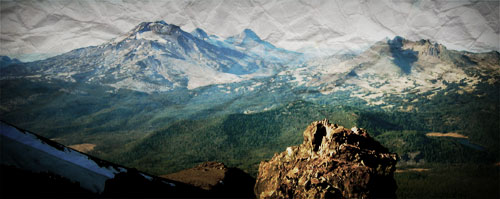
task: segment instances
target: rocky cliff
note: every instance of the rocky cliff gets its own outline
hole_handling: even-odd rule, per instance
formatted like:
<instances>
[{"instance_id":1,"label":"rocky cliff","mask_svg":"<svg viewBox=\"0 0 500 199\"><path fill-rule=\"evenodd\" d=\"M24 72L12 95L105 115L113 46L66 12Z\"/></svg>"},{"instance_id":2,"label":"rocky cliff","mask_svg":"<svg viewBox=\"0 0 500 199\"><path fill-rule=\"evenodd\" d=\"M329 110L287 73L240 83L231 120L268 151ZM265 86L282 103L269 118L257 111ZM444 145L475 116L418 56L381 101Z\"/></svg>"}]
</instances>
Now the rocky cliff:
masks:
<instances>
[{"instance_id":1,"label":"rocky cliff","mask_svg":"<svg viewBox=\"0 0 500 199\"><path fill-rule=\"evenodd\" d=\"M311 123L304 132L304 140L301 145L289 147L283 152L275 155L271 160L261 162L259 166L259 172L254 190L257 197L262 198L372 198L377 197L390 198L394 197L397 186L393 177L397 160L397 155L393 153L369 136L365 130L356 128L348 129L330 123L326 120Z\"/></svg>"}]
</instances>

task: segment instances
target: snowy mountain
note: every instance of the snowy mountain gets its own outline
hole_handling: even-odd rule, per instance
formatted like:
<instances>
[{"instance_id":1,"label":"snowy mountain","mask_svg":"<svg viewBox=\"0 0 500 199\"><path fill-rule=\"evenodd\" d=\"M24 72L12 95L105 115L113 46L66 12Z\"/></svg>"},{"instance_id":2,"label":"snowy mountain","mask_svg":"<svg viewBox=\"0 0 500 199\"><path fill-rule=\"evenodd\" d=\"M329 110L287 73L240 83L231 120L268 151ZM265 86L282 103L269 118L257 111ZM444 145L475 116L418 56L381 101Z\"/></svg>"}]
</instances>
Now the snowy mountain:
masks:
<instances>
[{"instance_id":1,"label":"snowy mountain","mask_svg":"<svg viewBox=\"0 0 500 199\"><path fill-rule=\"evenodd\" d=\"M477 85L486 81L490 84L498 82L500 74L498 59L498 52L482 53L471 53L462 51L448 50L445 46L429 40L411 41L398 36L378 42L367 50L359 54L334 55L323 57L306 57L301 54L276 47L270 43L259 38L256 33L249 29L245 29L239 34L223 39L214 35L209 35L201 29L196 29L190 33L184 31L178 26L161 21L143 22L127 33L102 45L77 49L67 53L41 61L11 65L3 65L1 79L16 79L23 78L35 81L44 81L54 79L75 83L81 83L115 88L106 92L116 92L119 88L148 93L181 91L198 104L203 103L210 104L225 99L229 101L245 96L249 97L264 92L276 99L298 99L305 98L303 91L313 90L321 94L312 98L314 99L347 92L349 96L364 101L370 105L392 107L383 98L397 97L404 98L409 94L425 95L430 98L437 93L448 88L450 84L461 84L457 92L468 93L474 91ZM258 107L271 107L276 104L265 104Z\"/></svg>"},{"instance_id":2,"label":"snowy mountain","mask_svg":"<svg viewBox=\"0 0 500 199\"><path fill-rule=\"evenodd\" d=\"M356 52L364 50L374 43L388 37L399 35L412 40L429 39L444 44L450 49L478 52L486 52L490 50L500 50L499 39L499 11L500 3L496 1L414 1L410 0L396 1L385 0L375 1L356 0L340 4L334 1L303 2L298 0L286 1L256 1L247 0L228 2L223 0L203 1L194 1L160 1L134 2L93 1L77 2L54 1L44 2L3 1L0 12L3 16L0 20L2 44L0 54L6 54L27 61L62 53L78 48L102 44L128 31L141 22L162 19L168 19L170 23L176 24L190 32L198 28L225 38L238 34L245 28L250 28L261 37L279 47L295 51L304 50L305 53L317 52L327 55L337 51L346 51Z\"/></svg>"},{"instance_id":3,"label":"snowy mountain","mask_svg":"<svg viewBox=\"0 0 500 199\"><path fill-rule=\"evenodd\" d=\"M263 85L262 78L280 78L287 81L278 81L270 84L270 88L277 89L286 87L303 89L308 88L316 89L325 95L337 92L348 91L369 103L381 104L380 97L392 95L403 96L407 93L434 93L445 88L447 84L463 82L462 91L470 92L480 80L479 75L492 77L487 81L497 82L498 71L494 53L471 53L449 50L444 46L428 40L410 41L400 37L379 42L358 55L336 55L329 57L313 57L305 58L302 54L275 47L270 43L261 39L251 29L245 29L239 34L223 39L214 35L209 35L201 29L197 29L190 33L184 31L178 26L161 21L156 22L143 22L127 33L103 45L77 49L67 53L41 61L26 63L26 67L6 66L2 69L2 79L28 78L36 80L51 79L108 86L117 89L126 89L148 93L163 92L186 89L191 90L213 85L236 84L229 87L235 89L252 91L254 85ZM227 92L238 96L240 92L233 90ZM247 86L242 87L237 84L250 84L251 88ZM482 60L481 56L491 56L486 60Z\"/></svg>"},{"instance_id":4,"label":"snowy mountain","mask_svg":"<svg viewBox=\"0 0 500 199\"><path fill-rule=\"evenodd\" d=\"M249 51L250 46L242 48L227 42L216 42L211 39L204 38L203 30L198 30L199 34L193 35L184 31L175 25L168 24L163 21L141 23L129 32L103 45L77 49L67 53L41 61L30 63L26 70L20 73L16 68L4 69L2 78L11 78L34 75L47 79L62 79L66 81L92 83L146 92L164 92L179 88L192 89L208 85L237 82L250 78L255 74L261 75L271 75L282 69L284 65L290 63L291 59L296 59L300 54L279 49L268 43L261 40L255 34L251 35L254 40L262 43L266 50L259 54L255 53L254 47ZM264 53L267 57L261 57ZM270 56L274 59L266 59Z\"/></svg>"},{"instance_id":5,"label":"snowy mountain","mask_svg":"<svg viewBox=\"0 0 500 199\"><path fill-rule=\"evenodd\" d=\"M459 85L455 92L463 94L475 91L477 86L485 83L492 85L500 80L499 52L477 53L449 50L445 46L429 40L411 41L398 36L378 42L367 50L359 54L334 55L323 57L305 57L301 54L278 48L258 37L253 31L246 29L237 35L223 39L214 35L209 35L200 28L188 34L177 26L161 21L155 22L143 22L127 33L103 45L77 49L62 55L40 61L2 66L1 80L26 79L37 82L43 82L49 80L60 80L81 85L96 85L106 87L107 92L113 93L120 89L150 93L179 92L189 100L179 100L178 93L174 100L179 103L205 104L210 107L217 103L231 102L237 99L267 98L264 100L250 100L234 107L233 111L250 113L268 109L283 100L300 99L325 100L334 95L342 93L352 99L358 99L370 106L396 107L387 100L396 96L400 101L408 96L419 95L431 98L437 93ZM189 109L195 113L199 110Z\"/></svg>"},{"instance_id":6,"label":"snowy mountain","mask_svg":"<svg viewBox=\"0 0 500 199\"><path fill-rule=\"evenodd\" d=\"M273 46L272 44L259 38L256 33L249 29L245 29L243 32L237 35L229 37L224 42L231 44L240 48L244 49L245 52L249 52L256 55L257 57L261 57L274 62L279 62L285 60L287 64L290 63L298 63L301 61L300 56L301 54Z\"/></svg>"},{"instance_id":7,"label":"snowy mountain","mask_svg":"<svg viewBox=\"0 0 500 199\"><path fill-rule=\"evenodd\" d=\"M6 56L0 56L0 67L2 67L12 64L18 64L23 63L17 59L13 58L12 60L10 57Z\"/></svg>"}]
</instances>

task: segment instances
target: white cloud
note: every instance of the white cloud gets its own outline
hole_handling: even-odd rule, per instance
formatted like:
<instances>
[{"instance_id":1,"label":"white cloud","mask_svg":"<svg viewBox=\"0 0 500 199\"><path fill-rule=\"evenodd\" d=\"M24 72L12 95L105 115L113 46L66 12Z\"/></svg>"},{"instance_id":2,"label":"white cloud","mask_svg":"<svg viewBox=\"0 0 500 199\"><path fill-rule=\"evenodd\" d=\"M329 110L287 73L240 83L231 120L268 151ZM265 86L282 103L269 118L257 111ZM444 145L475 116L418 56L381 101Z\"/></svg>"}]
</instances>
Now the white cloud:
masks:
<instances>
[{"instance_id":1,"label":"white cloud","mask_svg":"<svg viewBox=\"0 0 500 199\"><path fill-rule=\"evenodd\" d=\"M210 34L226 37L240 33L245 28L251 28L261 37L280 47L292 50L332 53L341 50L359 50L377 41L399 35L413 40L430 39L443 44L452 49L476 51L500 50L500 21L498 1L368 1L304 1L264 1L236 0L184 1L180 0L170 1L130 1L113 0L109 1L0 1L0 54L5 54L27 60L37 57L65 52L77 48L104 43L130 30L141 22L160 20L179 25L186 31L190 31L197 27L202 28Z\"/></svg>"}]
</instances>

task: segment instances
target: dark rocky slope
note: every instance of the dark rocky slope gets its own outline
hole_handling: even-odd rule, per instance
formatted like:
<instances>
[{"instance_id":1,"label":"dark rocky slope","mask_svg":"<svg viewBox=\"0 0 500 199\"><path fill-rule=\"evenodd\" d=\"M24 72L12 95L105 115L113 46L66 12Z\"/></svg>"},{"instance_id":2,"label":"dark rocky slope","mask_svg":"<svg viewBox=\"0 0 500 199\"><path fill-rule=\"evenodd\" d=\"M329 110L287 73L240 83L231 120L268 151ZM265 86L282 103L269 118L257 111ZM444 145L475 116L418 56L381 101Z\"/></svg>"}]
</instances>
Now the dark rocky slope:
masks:
<instances>
[{"instance_id":1,"label":"dark rocky slope","mask_svg":"<svg viewBox=\"0 0 500 199\"><path fill-rule=\"evenodd\" d=\"M184 183L206 190L209 194L208 197L215 197L219 198L223 197L238 198L255 198L253 191L253 187L255 183L255 179L240 169L225 166L223 163L217 162L205 162L201 164L189 169L184 170L174 173L161 176L167 179Z\"/></svg>"},{"instance_id":2,"label":"dark rocky slope","mask_svg":"<svg viewBox=\"0 0 500 199\"><path fill-rule=\"evenodd\" d=\"M167 175L162 178L142 172L134 168L130 168L105 161L67 147L61 144L43 137L0 121L0 198L73 198L77 197L88 198L97 197L114 198L255 198L253 188L256 179L239 169L226 167L223 163L213 162L205 162L193 168Z\"/></svg>"},{"instance_id":3,"label":"dark rocky slope","mask_svg":"<svg viewBox=\"0 0 500 199\"><path fill-rule=\"evenodd\" d=\"M211 195L208 191L183 183L154 176L134 169L108 162L74 150L63 145L30 132L15 127L0 121L0 198L53 198L57 197L66 198L82 197L129 198L197 198Z\"/></svg>"}]
</instances>

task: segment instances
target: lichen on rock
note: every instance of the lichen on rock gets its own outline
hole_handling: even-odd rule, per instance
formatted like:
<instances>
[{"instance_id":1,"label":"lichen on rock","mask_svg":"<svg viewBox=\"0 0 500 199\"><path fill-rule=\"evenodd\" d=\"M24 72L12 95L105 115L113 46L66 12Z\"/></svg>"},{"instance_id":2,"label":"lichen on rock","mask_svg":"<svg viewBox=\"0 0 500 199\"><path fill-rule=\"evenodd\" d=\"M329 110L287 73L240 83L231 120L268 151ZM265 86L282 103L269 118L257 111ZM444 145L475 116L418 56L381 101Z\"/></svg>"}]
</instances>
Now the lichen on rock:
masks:
<instances>
[{"instance_id":1,"label":"lichen on rock","mask_svg":"<svg viewBox=\"0 0 500 199\"><path fill-rule=\"evenodd\" d=\"M301 145L289 147L283 152L275 155L271 160L261 162L254 191L257 197L262 198L382 198L394 198L397 186L393 177L397 160L397 154L391 153L377 141L370 137L364 129L355 127L350 129L330 123L326 120L311 123L304 132L304 140Z\"/></svg>"}]
</instances>

